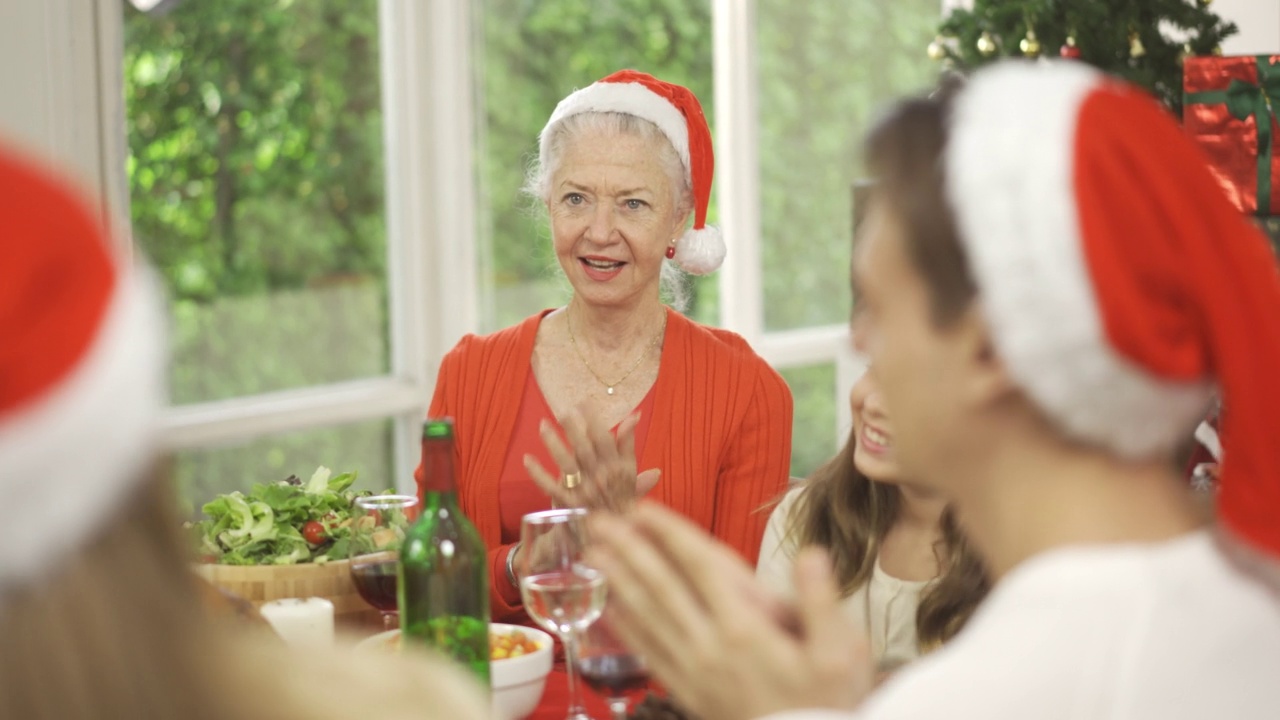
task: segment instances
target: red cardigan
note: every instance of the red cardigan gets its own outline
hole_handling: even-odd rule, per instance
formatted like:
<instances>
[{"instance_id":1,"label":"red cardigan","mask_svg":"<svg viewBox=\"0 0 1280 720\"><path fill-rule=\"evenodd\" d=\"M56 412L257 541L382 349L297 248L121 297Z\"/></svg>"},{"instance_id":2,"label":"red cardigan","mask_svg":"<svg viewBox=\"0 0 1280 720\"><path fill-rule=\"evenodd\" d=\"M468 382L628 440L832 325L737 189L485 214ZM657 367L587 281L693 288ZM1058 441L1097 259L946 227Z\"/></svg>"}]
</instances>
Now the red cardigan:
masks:
<instances>
[{"instance_id":1,"label":"red cardigan","mask_svg":"<svg viewBox=\"0 0 1280 720\"><path fill-rule=\"evenodd\" d=\"M638 469L661 468L661 480L649 496L681 512L739 551L754 566L768 514L761 508L784 491L788 484L793 410L791 394L782 377L750 349L746 341L734 333L698 324L670 309L655 389L652 420ZM520 399L530 366L541 313L488 336L467 335L443 358L429 415L455 418L459 499L463 512L475 523L489 550L491 611L494 621L520 618L524 608L508 603L495 588L506 585L505 559L511 545L500 545L499 479L516 422Z\"/></svg>"}]
</instances>

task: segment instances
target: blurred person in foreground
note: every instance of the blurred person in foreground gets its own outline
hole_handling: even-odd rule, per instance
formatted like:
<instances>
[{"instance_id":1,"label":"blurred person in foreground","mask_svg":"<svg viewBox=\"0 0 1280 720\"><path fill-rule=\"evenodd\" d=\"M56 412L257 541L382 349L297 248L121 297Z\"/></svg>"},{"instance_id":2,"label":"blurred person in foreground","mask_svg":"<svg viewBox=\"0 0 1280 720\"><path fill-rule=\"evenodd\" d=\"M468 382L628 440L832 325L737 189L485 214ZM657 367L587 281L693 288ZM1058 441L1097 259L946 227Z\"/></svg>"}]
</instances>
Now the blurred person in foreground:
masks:
<instances>
[{"instance_id":1,"label":"blurred person in foreground","mask_svg":"<svg viewBox=\"0 0 1280 720\"><path fill-rule=\"evenodd\" d=\"M989 588L989 581L975 550L960 531L954 512L940 492L908 480L897 461L895 425L871 373L864 373L849 392L853 423L847 442L834 457L784 496L770 516L755 573L762 584L786 599L794 596L793 574L796 556L803 547L818 546L830 553L844 613L869 639L872 660L882 675L943 645L963 627Z\"/></svg>"},{"instance_id":2,"label":"blurred person in foreground","mask_svg":"<svg viewBox=\"0 0 1280 720\"><path fill-rule=\"evenodd\" d=\"M861 305L852 330L895 422L897 456L904 474L946 495L996 580L994 588L967 625L947 646L905 669L867 699L872 678L863 637L843 616L829 565L821 551L806 551L796 562L797 601L789 608L754 583L749 568L677 516L643 503L630 519L599 517L599 564L608 574L617 627L674 694L704 720L755 718L1159 719L1274 718L1280 705L1280 454L1275 414L1280 405L1280 274L1262 237L1222 196L1198 151L1153 99L1082 64L1007 62L982 70L958 93L900 102L869 136L867 158L879 184L855 252L853 279ZM1208 527L1171 457L1202 415L1216 385L1228 408L1217 527Z\"/></svg>"},{"instance_id":3,"label":"blurred person in foreground","mask_svg":"<svg viewBox=\"0 0 1280 720\"><path fill-rule=\"evenodd\" d=\"M622 511L645 493L693 520L754 563L768 516L758 510L784 490L789 480L792 398L784 380L737 334L693 322L662 300L680 294L681 270L701 274L717 270L726 254L718 230L706 225L714 162L710 131L697 98L688 89L633 70L622 70L569 95L558 104L540 135L538 160L530 172L526 188L547 210L555 256L573 292L567 306L541 311L518 324L486 336L467 335L443 358L429 415L455 418L459 499L464 513L475 523L489 550L491 615L495 621L527 622L519 587L520 526L523 515L550 508L553 498L564 504ZM565 447L584 430L573 418L580 408L608 425L641 461L622 474L585 473Z\"/></svg>"},{"instance_id":4,"label":"blurred person in foreground","mask_svg":"<svg viewBox=\"0 0 1280 720\"><path fill-rule=\"evenodd\" d=\"M193 573L170 482L158 468L158 419L165 400L165 354L161 304L145 270L132 266L108 244L89 210L56 180L0 147L0 364L0 710L0 717L30 720L130 719L134 720L209 719L485 718L484 696L460 671L435 658L367 653L367 657L324 648L292 651L268 635L227 618L226 627L210 617Z\"/></svg>"}]
</instances>

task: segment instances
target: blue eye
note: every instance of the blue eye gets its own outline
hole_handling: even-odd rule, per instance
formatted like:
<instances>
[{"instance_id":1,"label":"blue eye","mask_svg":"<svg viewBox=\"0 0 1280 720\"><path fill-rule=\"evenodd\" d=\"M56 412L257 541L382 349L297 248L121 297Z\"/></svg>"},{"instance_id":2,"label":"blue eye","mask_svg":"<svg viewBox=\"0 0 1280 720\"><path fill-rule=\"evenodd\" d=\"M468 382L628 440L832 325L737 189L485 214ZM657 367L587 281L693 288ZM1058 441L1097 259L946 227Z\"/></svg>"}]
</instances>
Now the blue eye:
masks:
<instances>
[{"instance_id":1,"label":"blue eye","mask_svg":"<svg viewBox=\"0 0 1280 720\"><path fill-rule=\"evenodd\" d=\"M635 199L630 199L626 201L626 205L629 209L634 210L638 210L644 208L648 204L641 200Z\"/></svg>"},{"instance_id":2,"label":"blue eye","mask_svg":"<svg viewBox=\"0 0 1280 720\"><path fill-rule=\"evenodd\" d=\"M585 202L584 196L578 193L571 193L565 196L565 201L572 205L580 205Z\"/></svg>"}]
</instances>

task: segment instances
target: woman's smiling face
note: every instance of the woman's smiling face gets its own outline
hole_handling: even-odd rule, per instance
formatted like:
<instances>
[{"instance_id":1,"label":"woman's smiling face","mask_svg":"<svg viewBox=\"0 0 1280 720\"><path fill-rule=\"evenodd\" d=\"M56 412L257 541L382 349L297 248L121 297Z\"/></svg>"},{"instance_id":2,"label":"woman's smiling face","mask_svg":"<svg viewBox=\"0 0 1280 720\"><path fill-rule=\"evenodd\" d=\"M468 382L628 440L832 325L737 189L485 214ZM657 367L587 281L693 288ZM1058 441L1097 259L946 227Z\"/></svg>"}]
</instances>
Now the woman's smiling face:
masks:
<instances>
[{"instance_id":1,"label":"woman's smiling face","mask_svg":"<svg viewBox=\"0 0 1280 720\"><path fill-rule=\"evenodd\" d=\"M548 203L555 253L577 296L592 305L625 305L649 293L657 297L662 264L669 244L682 233L689 210L677 206L678 191L669 173L663 166L656 143L664 140L600 131L582 132L566 147L551 180Z\"/></svg>"}]
</instances>

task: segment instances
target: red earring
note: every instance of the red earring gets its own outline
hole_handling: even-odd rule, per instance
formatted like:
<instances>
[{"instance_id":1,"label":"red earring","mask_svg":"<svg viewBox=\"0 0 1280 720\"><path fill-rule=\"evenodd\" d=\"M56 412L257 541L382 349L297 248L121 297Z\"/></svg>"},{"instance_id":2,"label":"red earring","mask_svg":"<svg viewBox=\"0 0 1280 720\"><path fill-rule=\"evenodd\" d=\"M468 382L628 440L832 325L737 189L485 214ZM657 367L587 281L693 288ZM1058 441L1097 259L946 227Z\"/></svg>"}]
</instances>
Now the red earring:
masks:
<instances>
[{"instance_id":1,"label":"red earring","mask_svg":"<svg viewBox=\"0 0 1280 720\"><path fill-rule=\"evenodd\" d=\"M667 259L673 259L676 254L676 249L674 245L670 245L666 250L665 255Z\"/></svg>"}]
</instances>

